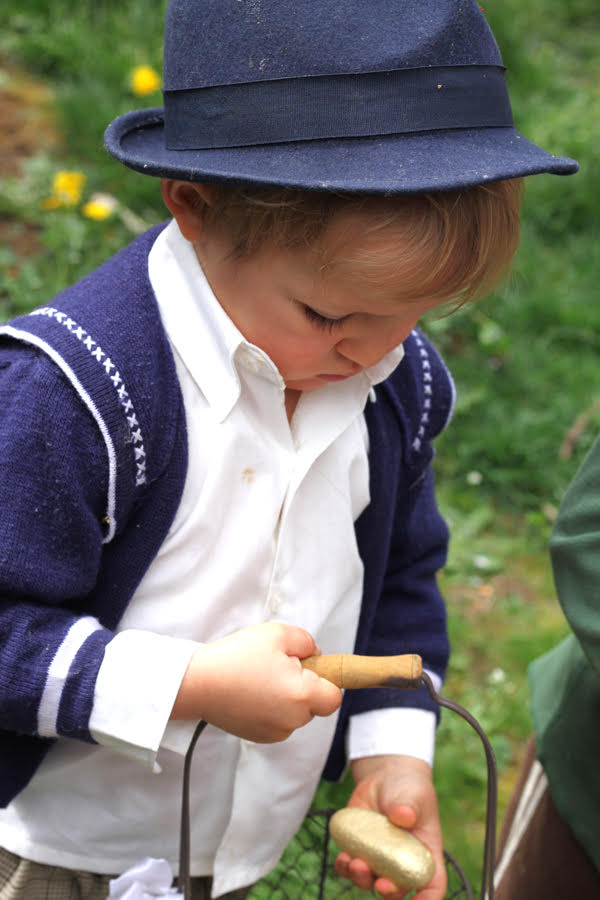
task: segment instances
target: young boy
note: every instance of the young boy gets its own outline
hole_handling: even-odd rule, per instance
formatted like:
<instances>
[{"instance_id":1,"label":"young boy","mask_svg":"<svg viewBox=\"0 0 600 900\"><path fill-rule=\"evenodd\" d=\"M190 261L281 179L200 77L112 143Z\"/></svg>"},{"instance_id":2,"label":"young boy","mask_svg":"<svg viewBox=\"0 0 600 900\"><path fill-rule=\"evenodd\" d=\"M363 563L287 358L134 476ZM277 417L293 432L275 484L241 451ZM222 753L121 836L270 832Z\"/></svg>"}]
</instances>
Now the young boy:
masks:
<instances>
[{"instance_id":1,"label":"young boy","mask_svg":"<svg viewBox=\"0 0 600 900\"><path fill-rule=\"evenodd\" d=\"M2 474L0 717L1 728L0 900L58 896L105 897L109 878L148 855L177 862L181 762L197 719L210 723L197 747L192 786L192 868L195 896L243 895L273 865L300 824L321 774L338 779L348 758L357 784L350 803L379 810L420 837L436 856L436 874L419 900L441 900L445 891L441 833L431 775L436 711L424 691L369 690L345 694L302 667L299 660L321 651L381 655L416 652L439 685L448 656L444 606L435 583L448 541L433 495L431 442L450 419L454 388L440 357L415 326L422 313L481 295L505 270L517 245L520 176L537 172L573 173L576 162L550 156L514 132L496 44L476 3L379 0L366 18L364 2L170 0L165 27L165 109L129 113L108 127L107 148L128 166L159 177L172 222L147 233L94 273L39 310L4 327L0 363ZM404 892L343 853L337 862L339 874L395 900Z\"/></svg>"}]
</instances>

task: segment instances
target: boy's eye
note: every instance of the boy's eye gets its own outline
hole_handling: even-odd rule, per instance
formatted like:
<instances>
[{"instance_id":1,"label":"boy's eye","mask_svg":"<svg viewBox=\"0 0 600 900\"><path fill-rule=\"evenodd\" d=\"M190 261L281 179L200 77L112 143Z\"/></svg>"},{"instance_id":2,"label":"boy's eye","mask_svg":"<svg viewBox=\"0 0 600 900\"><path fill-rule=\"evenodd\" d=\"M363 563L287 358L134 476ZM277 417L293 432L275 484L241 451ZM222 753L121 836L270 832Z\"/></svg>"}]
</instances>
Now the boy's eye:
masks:
<instances>
[{"instance_id":1,"label":"boy's eye","mask_svg":"<svg viewBox=\"0 0 600 900\"><path fill-rule=\"evenodd\" d=\"M310 321L318 327L325 330L332 331L343 323L348 316L344 316L336 319L326 317L310 307L306 305L303 305L303 309L306 316Z\"/></svg>"}]
</instances>

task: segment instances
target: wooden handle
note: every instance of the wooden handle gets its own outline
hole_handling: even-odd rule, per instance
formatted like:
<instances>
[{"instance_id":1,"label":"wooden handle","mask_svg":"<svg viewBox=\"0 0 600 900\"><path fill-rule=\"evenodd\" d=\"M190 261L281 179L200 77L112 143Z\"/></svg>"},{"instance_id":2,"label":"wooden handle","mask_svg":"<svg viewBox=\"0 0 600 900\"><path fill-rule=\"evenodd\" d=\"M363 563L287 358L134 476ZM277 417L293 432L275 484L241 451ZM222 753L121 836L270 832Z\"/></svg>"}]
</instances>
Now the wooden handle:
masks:
<instances>
[{"instance_id":1,"label":"wooden handle","mask_svg":"<svg viewBox=\"0 0 600 900\"><path fill-rule=\"evenodd\" d=\"M301 660L302 665L341 688L348 689L381 687L402 688L419 687L422 670L421 657L415 654L381 657L375 657L346 654L334 654L309 657Z\"/></svg>"}]
</instances>

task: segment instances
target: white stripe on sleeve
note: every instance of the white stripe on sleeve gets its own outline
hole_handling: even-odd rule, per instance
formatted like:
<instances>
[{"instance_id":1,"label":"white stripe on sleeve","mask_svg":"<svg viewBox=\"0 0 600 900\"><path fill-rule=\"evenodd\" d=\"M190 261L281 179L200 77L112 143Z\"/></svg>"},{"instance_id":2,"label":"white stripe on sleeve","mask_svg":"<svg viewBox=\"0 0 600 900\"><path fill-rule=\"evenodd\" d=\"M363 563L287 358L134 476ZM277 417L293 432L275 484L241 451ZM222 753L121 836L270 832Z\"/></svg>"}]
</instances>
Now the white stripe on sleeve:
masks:
<instances>
[{"instance_id":1,"label":"white stripe on sleeve","mask_svg":"<svg viewBox=\"0 0 600 900\"><path fill-rule=\"evenodd\" d=\"M102 627L96 618L87 616L76 620L67 633L62 643L58 649L48 670L46 683L42 695L38 711L38 735L45 737L56 737L58 714L64 686L71 666L74 659L81 647L91 634Z\"/></svg>"}]
</instances>

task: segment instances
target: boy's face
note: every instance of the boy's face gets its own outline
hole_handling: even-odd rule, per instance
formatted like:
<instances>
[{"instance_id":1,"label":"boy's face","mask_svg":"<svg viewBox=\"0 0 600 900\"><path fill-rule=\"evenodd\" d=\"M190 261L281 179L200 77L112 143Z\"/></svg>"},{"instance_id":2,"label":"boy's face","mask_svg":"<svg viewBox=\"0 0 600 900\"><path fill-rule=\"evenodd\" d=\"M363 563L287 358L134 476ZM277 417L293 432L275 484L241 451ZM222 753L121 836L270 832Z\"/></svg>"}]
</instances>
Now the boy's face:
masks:
<instances>
[{"instance_id":1,"label":"boy's face","mask_svg":"<svg viewBox=\"0 0 600 900\"><path fill-rule=\"evenodd\" d=\"M248 257L237 258L230 256L227 247L213 235L197 242L196 251L211 286L220 303L246 339L266 352L278 369L289 390L302 391L315 390L330 382L343 380L381 361L386 354L404 341L423 314L441 301L402 301L401 247L389 245L391 238L381 234L375 239L382 244L373 249L392 250L395 257L393 284L387 276L384 284L363 286L342 265L322 272L321 257L313 248L284 249L268 245ZM329 227L323 239L335 241L342 235L346 253L361 237L363 224L355 213L351 217L340 214Z\"/></svg>"}]
</instances>

